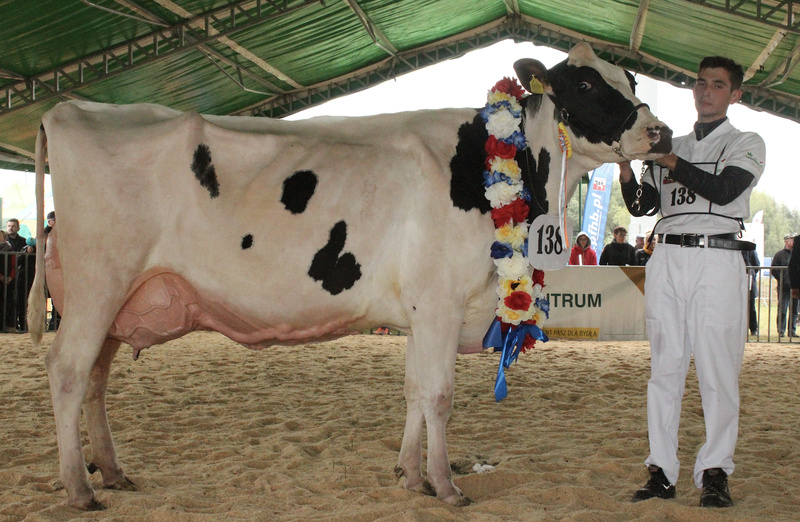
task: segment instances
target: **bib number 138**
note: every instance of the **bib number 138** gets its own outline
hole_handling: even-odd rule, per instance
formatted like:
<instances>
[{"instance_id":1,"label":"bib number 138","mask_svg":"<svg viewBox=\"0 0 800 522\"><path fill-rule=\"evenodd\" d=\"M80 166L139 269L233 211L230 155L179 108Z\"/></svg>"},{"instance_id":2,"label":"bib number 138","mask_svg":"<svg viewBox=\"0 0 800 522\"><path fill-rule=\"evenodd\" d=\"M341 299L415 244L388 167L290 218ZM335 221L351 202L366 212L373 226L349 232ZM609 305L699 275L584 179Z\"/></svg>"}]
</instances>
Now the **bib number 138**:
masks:
<instances>
[{"instance_id":1,"label":"bib number 138","mask_svg":"<svg viewBox=\"0 0 800 522\"><path fill-rule=\"evenodd\" d=\"M528 243L528 254L531 265L540 270L559 270L568 264L570 251L566 246L568 237L565 238L558 216L539 215L532 223L529 232ZM567 218L567 233L572 227L571 221Z\"/></svg>"},{"instance_id":2,"label":"bib number 138","mask_svg":"<svg viewBox=\"0 0 800 522\"><path fill-rule=\"evenodd\" d=\"M561 253L563 249L563 244L560 227L551 224L540 226L537 231L537 243L538 247L536 253L540 255L544 254L548 255L553 253L557 255Z\"/></svg>"}]
</instances>

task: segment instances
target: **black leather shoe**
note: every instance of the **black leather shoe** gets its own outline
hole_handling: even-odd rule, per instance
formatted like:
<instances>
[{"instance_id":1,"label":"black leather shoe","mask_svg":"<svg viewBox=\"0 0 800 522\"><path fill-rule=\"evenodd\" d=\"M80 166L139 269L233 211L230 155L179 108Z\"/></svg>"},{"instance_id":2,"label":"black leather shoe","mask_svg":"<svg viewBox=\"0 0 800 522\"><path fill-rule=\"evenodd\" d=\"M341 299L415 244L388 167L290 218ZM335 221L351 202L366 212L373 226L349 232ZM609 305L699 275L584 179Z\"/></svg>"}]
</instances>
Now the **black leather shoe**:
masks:
<instances>
[{"instance_id":1,"label":"black leather shoe","mask_svg":"<svg viewBox=\"0 0 800 522\"><path fill-rule=\"evenodd\" d=\"M720 508L733 506L728 486L727 475L721 468L713 468L703 471L703 484L699 507L715 507Z\"/></svg>"},{"instance_id":2,"label":"black leather shoe","mask_svg":"<svg viewBox=\"0 0 800 522\"><path fill-rule=\"evenodd\" d=\"M631 502L637 502L653 498L672 499L676 496L676 487L670 483L663 472L662 468L651 464L648 468L650 474L650 478L644 487L635 492Z\"/></svg>"}]
</instances>

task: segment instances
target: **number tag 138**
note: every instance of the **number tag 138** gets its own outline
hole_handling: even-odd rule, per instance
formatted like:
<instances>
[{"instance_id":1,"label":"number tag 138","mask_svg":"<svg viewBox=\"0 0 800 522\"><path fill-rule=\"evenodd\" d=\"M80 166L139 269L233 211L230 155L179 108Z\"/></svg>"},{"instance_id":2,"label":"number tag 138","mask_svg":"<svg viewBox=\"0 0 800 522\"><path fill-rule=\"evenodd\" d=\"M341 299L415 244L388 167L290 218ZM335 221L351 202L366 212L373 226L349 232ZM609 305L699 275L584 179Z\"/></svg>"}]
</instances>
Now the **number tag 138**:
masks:
<instances>
[{"instance_id":1,"label":"number tag 138","mask_svg":"<svg viewBox=\"0 0 800 522\"><path fill-rule=\"evenodd\" d=\"M570 252L566 245L567 243L564 239L564 234L572 230L572 222L567 217L567 231L563 231L559 222L559 217L544 214L537 217L530 226L528 240L528 255L530 263L534 268L541 270L558 270L566 266L569 262Z\"/></svg>"}]
</instances>

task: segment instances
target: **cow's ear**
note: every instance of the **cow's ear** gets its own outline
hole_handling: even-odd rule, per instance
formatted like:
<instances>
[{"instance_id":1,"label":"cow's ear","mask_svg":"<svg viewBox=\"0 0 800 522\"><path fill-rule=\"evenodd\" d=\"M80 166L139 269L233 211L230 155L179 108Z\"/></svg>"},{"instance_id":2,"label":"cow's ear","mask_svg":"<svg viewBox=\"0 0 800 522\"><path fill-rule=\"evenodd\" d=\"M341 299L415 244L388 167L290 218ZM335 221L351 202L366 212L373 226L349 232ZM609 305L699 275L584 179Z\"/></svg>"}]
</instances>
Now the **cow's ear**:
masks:
<instances>
[{"instance_id":1,"label":"cow's ear","mask_svg":"<svg viewBox=\"0 0 800 522\"><path fill-rule=\"evenodd\" d=\"M538 94L546 93L552 96L553 92L547 80L547 69L539 60L525 58L519 60L514 63L514 68L518 78L522 86L531 93Z\"/></svg>"}]
</instances>

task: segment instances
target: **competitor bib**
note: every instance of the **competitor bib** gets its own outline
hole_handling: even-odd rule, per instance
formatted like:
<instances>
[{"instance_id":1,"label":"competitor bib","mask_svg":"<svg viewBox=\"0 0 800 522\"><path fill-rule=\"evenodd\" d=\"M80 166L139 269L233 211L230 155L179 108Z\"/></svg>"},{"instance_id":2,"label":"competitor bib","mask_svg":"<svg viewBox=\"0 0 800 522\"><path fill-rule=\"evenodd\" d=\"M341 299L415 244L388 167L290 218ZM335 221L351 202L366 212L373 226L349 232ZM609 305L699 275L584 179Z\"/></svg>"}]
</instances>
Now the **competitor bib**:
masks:
<instances>
[{"instance_id":1,"label":"competitor bib","mask_svg":"<svg viewBox=\"0 0 800 522\"><path fill-rule=\"evenodd\" d=\"M532 266L540 270L558 270L564 268L569 262L570 251L566 246L565 238L569 240L569 232L572 228L571 220L567 218L567 231L563 231L558 217L544 214L537 217L530 226L528 237L528 257Z\"/></svg>"}]
</instances>

